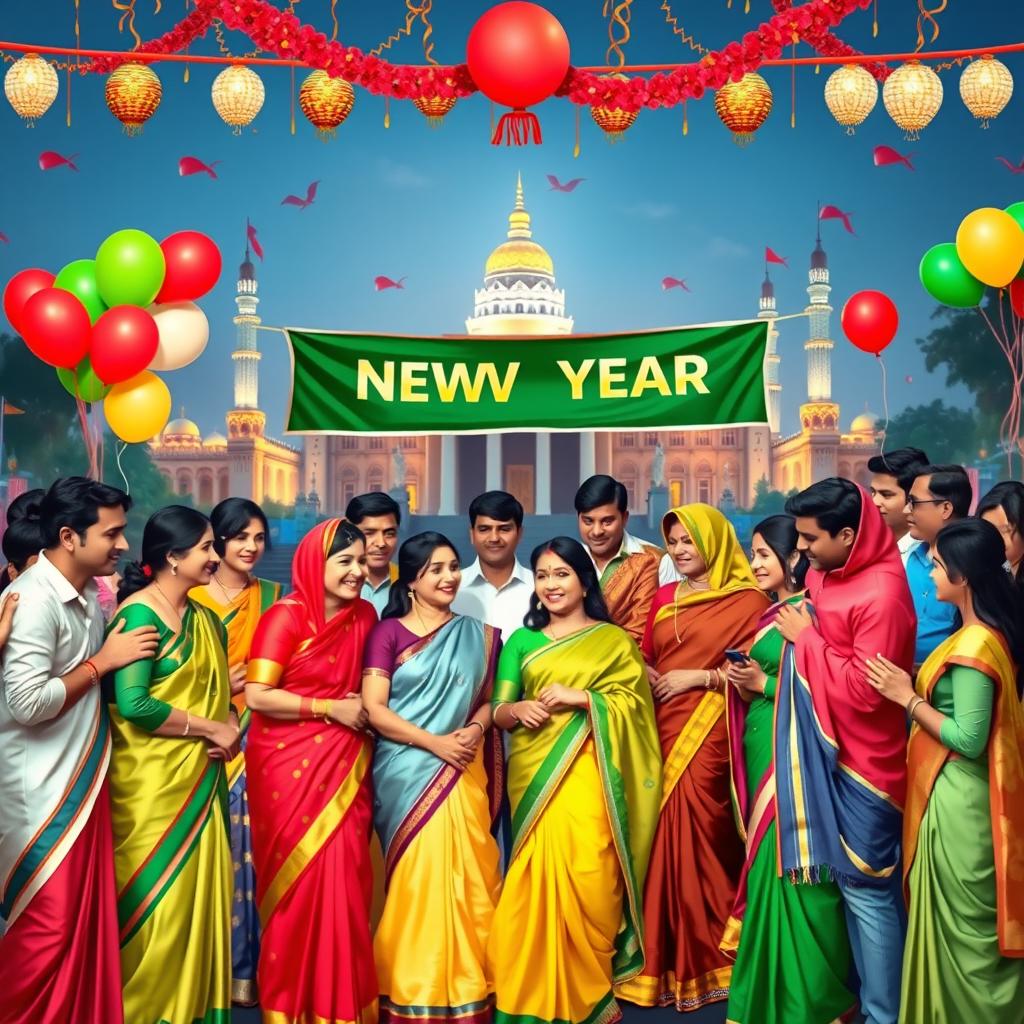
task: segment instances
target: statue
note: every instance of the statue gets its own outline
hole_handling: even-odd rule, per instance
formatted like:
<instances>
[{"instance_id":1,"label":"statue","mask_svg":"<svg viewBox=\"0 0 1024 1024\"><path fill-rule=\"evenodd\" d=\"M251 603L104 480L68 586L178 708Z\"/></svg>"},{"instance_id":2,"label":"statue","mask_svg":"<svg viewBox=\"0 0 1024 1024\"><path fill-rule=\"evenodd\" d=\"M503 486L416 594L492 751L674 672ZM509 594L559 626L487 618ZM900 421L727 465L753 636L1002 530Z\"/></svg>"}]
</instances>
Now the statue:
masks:
<instances>
[{"instance_id":1,"label":"statue","mask_svg":"<svg viewBox=\"0 0 1024 1024\"><path fill-rule=\"evenodd\" d=\"M664 469L665 453L660 441L656 443L652 462L651 479L651 487L664 487Z\"/></svg>"},{"instance_id":2,"label":"statue","mask_svg":"<svg viewBox=\"0 0 1024 1024\"><path fill-rule=\"evenodd\" d=\"M392 450L392 463L393 485L395 489L404 490L406 486L406 464L404 455L399 447L395 446Z\"/></svg>"}]
</instances>

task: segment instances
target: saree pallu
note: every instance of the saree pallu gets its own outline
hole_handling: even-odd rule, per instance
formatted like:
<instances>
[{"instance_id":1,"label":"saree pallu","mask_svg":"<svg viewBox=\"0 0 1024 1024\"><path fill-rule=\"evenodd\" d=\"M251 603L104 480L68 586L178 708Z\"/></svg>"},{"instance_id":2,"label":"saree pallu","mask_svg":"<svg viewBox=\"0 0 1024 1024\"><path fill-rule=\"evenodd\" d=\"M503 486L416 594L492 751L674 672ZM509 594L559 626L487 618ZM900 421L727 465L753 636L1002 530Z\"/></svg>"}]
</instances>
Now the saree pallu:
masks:
<instances>
[{"instance_id":1,"label":"saree pallu","mask_svg":"<svg viewBox=\"0 0 1024 1024\"><path fill-rule=\"evenodd\" d=\"M5 1024L64 1024L69 1021L102 1021L106 1024L119 1024L123 1020L109 795L106 778L110 753L110 736L106 718L95 699L96 714L92 734L62 800L19 859L5 883L2 911L8 926L0 939L0 1020Z\"/></svg>"},{"instance_id":2,"label":"saree pallu","mask_svg":"<svg viewBox=\"0 0 1024 1024\"><path fill-rule=\"evenodd\" d=\"M245 756L251 713L245 705L244 693L232 696L232 702L238 711L242 746L238 755L227 767L229 829L234 876L232 912L232 1001L251 1005L257 1000L256 976L259 947L259 920L256 906L250 818L246 783ZM217 602L206 587L196 588L189 593L192 599L213 611L221 621L227 633L227 659L229 667L248 662L250 648L260 617L280 596L281 584L257 578L227 605Z\"/></svg>"},{"instance_id":3,"label":"saree pallu","mask_svg":"<svg viewBox=\"0 0 1024 1024\"><path fill-rule=\"evenodd\" d=\"M372 743L367 734L318 719L285 720L254 712L246 751L259 915L262 927L258 985L264 1024L374 1024L377 1018L377 983L371 951L369 922L372 879L369 852L372 805L370 778ZM309 635L303 606L286 598L266 614L253 644L248 680L277 685L298 696L337 700L358 691L363 644L377 617L369 604L359 600L333 617L321 633Z\"/></svg>"},{"instance_id":4,"label":"saree pallu","mask_svg":"<svg viewBox=\"0 0 1024 1024\"><path fill-rule=\"evenodd\" d=\"M485 950L501 884L498 848L491 831L499 806L501 779L500 746L492 735L478 746L474 762L462 773L420 748L378 737L373 769L375 794L374 819L385 857L386 898L373 945L381 988L381 1020L482 1021L490 1019L494 984L485 962ZM497 643L496 630L474 619L458 616L438 630L402 649L390 674L389 708L402 718L437 736L461 729L490 694Z\"/></svg>"},{"instance_id":5,"label":"saree pallu","mask_svg":"<svg viewBox=\"0 0 1024 1024\"><path fill-rule=\"evenodd\" d=\"M230 1024L230 927L232 876L227 824L227 790L223 762L209 760L207 744L202 740L154 735L128 723L112 705L110 709L114 745L110 776L125 1016L133 1024ZM192 604L184 617L182 632L159 661L177 664L165 677L153 676L150 695L192 715L225 722L229 705L228 668L218 626L211 612Z\"/></svg>"},{"instance_id":6,"label":"saree pallu","mask_svg":"<svg viewBox=\"0 0 1024 1024\"><path fill-rule=\"evenodd\" d=\"M660 797L661 765L649 686L640 654L627 632L604 622L529 652L521 663L521 693L501 681L496 690L496 700L532 699L554 682L587 692L588 708L557 713L540 729L516 728L510 736L509 787L512 815L512 854L488 949L496 986L496 1017L499 1024L607 1024L622 1017L612 987L636 975L644 966L642 893Z\"/></svg>"},{"instance_id":7,"label":"saree pallu","mask_svg":"<svg viewBox=\"0 0 1024 1024\"><path fill-rule=\"evenodd\" d=\"M1024 715L1016 691L1016 670L1002 637L981 624L961 628L932 653L919 671L916 684L919 695L929 698L940 678L955 665L983 672L995 686L987 759L970 760L955 754L915 723L908 750L909 778L908 804L904 822L905 880L909 888L910 915L904 965L900 1020L910 1024L920 1021L936 1022L985 1021L994 1024L1015 1024L1024 1018L1024 878L1021 850L1024 838Z\"/></svg>"},{"instance_id":8,"label":"saree pallu","mask_svg":"<svg viewBox=\"0 0 1024 1024\"><path fill-rule=\"evenodd\" d=\"M773 1024L780 1021L802 1024L826 1024L853 1010L857 997L847 988L851 958L842 898L836 883L821 875L814 884L798 884L780 869L775 804L776 782L776 750L788 737L777 729L774 696L755 697L748 705L731 687L726 693L733 795L745 841L745 860L732 916L740 936L731 982L727 1015L728 1024ZM773 623L780 606L776 605L763 616L749 656L767 674L774 692L785 642Z\"/></svg>"},{"instance_id":9,"label":"saree pallu","mask_svg":"<svg viewBox=\"0 0 1024 1024\"><path fill-rule=\"evenodd\" d=\"M659 818L644 895L646 938L646 965L642 974L616 990L621 997L643 1006L673 1005L685 1012L728 997L736 935L728 927L744 857L730 798L729 753L723 694L693 689L656 705L656 717L665 767ZM671 611L667 605L653 627L652 641L656 670L717 668L723 664L725 648L747 649L768 601L753 587Z\"/></svg>"}]
</instances>

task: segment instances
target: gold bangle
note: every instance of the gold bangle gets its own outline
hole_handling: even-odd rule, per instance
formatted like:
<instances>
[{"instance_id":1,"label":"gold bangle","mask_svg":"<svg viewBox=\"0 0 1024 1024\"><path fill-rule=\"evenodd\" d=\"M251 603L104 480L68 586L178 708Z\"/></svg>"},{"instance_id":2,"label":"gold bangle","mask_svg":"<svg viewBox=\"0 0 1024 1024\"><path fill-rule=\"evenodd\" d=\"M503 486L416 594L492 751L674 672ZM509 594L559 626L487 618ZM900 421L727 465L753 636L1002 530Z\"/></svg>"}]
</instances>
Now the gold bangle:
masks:
<instances>
[{"instance_id":1,"label":"gold bangle","mask_svg":"<svg viewBox=\"0 0 1024 1024\"><path fill-rule=\"evenodd\" d=\"M182 735L184 737L189 736L190 732L190 728L191 718L190 711L186 710L186 721L184 731Z\"/></svg>"},{"instance_id":2,"label":"gold bangle","mask_svg":"<svg viewBox=\"0 0 1024 1024\"><path fill-rule=\"evenodd\" d=\"M470 720L467 727L473 725L477 726L480 730L482 736L486 734L486 731L480 722L474 720Z\"/></svg>"},{"instance_id":3,"label":"gold bangle","mask_svg":"<svg viewBox=\"0 0 1024 1024\"><path fill-rule=\"evenodd\" d=\"M331 714L333 702L329 699L322 700L323 707L322 710L322 716L325 723L330 724L332 723Z\"/></svg>"},{"instance_id":4,"label":"gold bangle","mask_svg":"<svg viewBox=\"0 0 1024 1024\"><path fill-rule=\"evenodd\" d=\"M914 702L908 712L908 717L911 722L916 722L914 716L917 709L922 703L926 703L925 698L919 695Z\"/></svg>"}]
</instances>

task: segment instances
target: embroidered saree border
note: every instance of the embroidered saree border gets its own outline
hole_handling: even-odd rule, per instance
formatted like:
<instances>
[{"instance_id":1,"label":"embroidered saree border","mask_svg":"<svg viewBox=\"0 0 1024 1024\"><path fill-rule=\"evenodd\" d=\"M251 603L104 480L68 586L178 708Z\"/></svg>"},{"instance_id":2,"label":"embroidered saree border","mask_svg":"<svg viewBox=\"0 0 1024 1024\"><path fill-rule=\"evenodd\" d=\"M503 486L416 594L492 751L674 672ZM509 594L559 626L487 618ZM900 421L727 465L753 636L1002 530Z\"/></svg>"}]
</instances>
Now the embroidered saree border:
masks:
<instances>
[{"instance_id":1,"label":"embroidered saree border","mask_svg":"<svg viewBox=\"0 0 1024 1024\"><path fill-rule=\"evenodd\" d=\"M120 931L119 938L122 947L128 943L153 912L188 860L210 818L213 805L218 795L218 788L223 766L212 761L207 766L176 816L168 826L152 850L118 894L117 905Z\"/></svg>"},{"instance_id":2,"label":"embroidered saree border","mask_svg":"<svg viewBox=\"0 0 1024 1024\"><path fill-rule=\"evenodd\" d=\"M389 1020L398 1021L437 1022L458 1021L462 1024L487 1024L491 1021L494 998L493 993L485 999L454 1007L436 1006L406 1006L393 1003L386 995L382 994L380 998L380 1019L383 1024Z\"/></svg>"},{"instance_id":3,"label":"embroidered saree border","mask_svg":"<svg viewBox=\"0 0 1024 1024\"><path fill-rule=\"evenodd\" d=\"M108 719L98 704L92 734L64 792L50 816L39 828L16 862L3 886L0 914L5 920L8 929L44 882L43 875L46 867L61 850L73 842L94 805L96 796L104 781L110 758L111 743Z\"/></svg>"},{"instance_id":4,"label":"embroidered saree border","mask_svg":"<svg viewBox=\"0 0 1024 1024\"><path fill-rule=\"evenodd\" d=\"M650 1007L675 1005L679 1011L695 1010L708 1003L728 999L733 969L731 965L716 969L698 978L679 982L673 972L667 972L660 978L639 976L619 987L618 994L623 998L638 1005Z\"/></svg>"},{"instance_id":5,"label":"embroidered saree border","mask_svg":"<svg viewBox=\"0 0 1024 1024\"><path fill-rule=\"evenodd\" d=\"M269 881L260 903L259 912L264 929L268 927L270 919L277 906L304 871L321 850L340 825L352 804L369 770L371 760L370 745L367 741L362 746L352 767L331 799L312 822L307 830Z\"/></svg>"},{"instance_id":6,"label":"embroidered saree border","mask_svg":"<svg viewBox=\"0 0 1024 1024\"><path fill-rule=\"evenodd\" d=\"M719 694L709 692L703 696L674 743L669 755L665 757L661 806L662 810L675 787L682 777L687 767L718 720L724 714L725 706L724 700Z\"/></svg>"}]
</instances>

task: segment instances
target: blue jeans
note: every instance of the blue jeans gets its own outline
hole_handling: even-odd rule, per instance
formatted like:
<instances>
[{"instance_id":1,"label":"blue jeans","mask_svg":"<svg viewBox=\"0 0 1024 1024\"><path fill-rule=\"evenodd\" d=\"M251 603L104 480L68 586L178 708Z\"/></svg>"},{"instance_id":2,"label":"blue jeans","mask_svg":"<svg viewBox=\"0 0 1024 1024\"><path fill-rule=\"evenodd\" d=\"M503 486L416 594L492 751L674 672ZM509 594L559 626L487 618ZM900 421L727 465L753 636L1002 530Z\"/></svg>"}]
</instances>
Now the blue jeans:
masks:
<instances>
[{"instance_id":1,"label":"blue jeans","mask_svg":"<svg viewBox=\"0 0 1024 1024\"><path fill-rule=\"evenodd\" d=\"M867 1024L897 1024L900 1003L902 966L907 923L901 885L902 873L897 869L887 886L861 884L841 876L837 879L844 900L846 921L855 965L861 981L860 990L861 1011Z\"/></svg>"}]
</instances>

